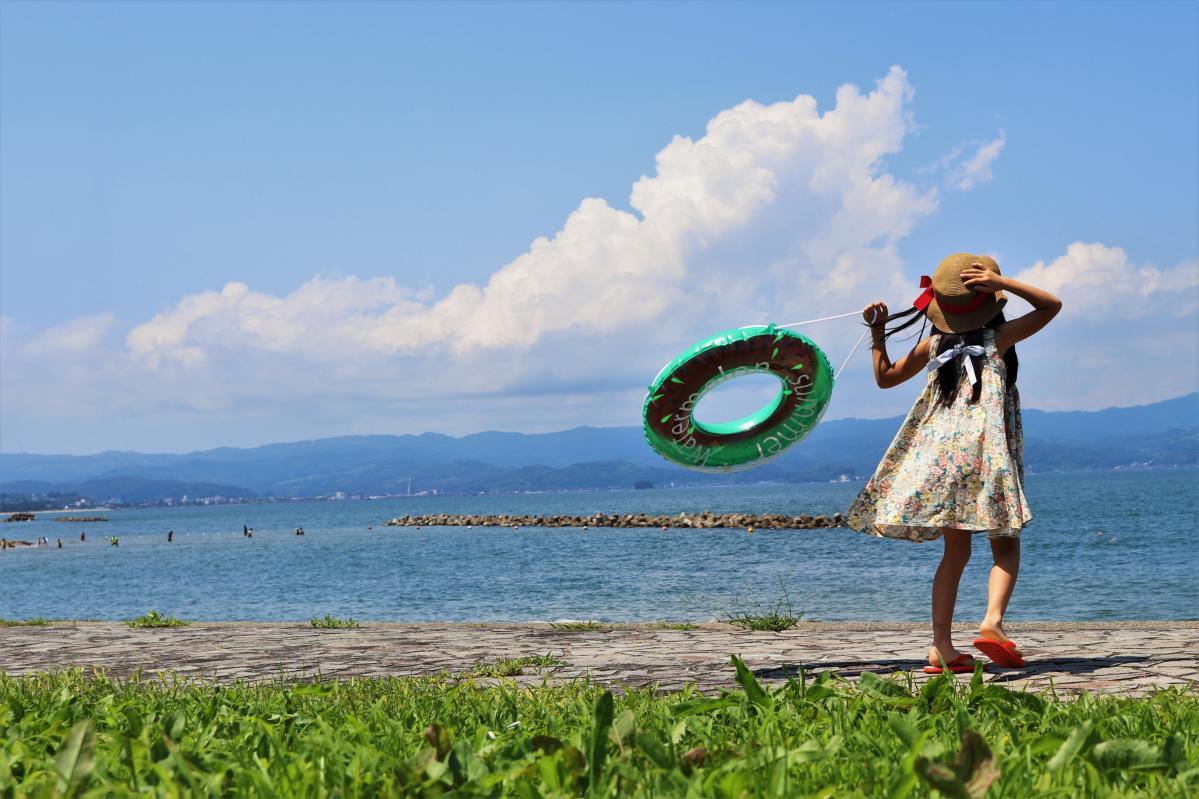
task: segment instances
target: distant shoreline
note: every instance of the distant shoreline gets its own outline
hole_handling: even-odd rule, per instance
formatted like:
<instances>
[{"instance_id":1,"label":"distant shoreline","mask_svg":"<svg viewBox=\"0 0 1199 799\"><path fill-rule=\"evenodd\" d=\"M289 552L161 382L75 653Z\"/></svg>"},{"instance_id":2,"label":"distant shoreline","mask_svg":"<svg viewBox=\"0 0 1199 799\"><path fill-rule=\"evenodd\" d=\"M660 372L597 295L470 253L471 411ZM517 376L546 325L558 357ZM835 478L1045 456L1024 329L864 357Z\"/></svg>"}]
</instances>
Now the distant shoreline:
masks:
<instances>
[{"instance_id":1,"label":"distant shoreline","mask_svg":"<svg viewBox=\"0 0 1199 799\"><path fill-rule=\"evenodd\" d=\"M860 484L866 482L866 477L849 477L844 480L811 480L805 481L765 480L750 482L723 482L719 483L685 482L675 485L658 485L639 489L629 486L530 489L509 491L467 492L440 491L428 493L336 497L325 495L298 497L279 496L250 498L220 502L133 504L128 505L118 504L95 507L24 511L14 508L0 508L0 513L28 512L38 514L89 513L103 511L162 509L191 509L210 507L329 502L383 501L473 497L509 497L551 494L588 494L683 490L702 488L707 490L761 486L791 485L802 486L848 484ZM1127 466L1036 471L1026 470L1026 478L1050 475L1138 473L1162 471L1199 470L1199 464L1179 464L1175 465Z\"/></svg>"},{"instance_id":2,"label":"distant shoreline","mask_svg":"<svg viewBox=\"0 0 1199 799\"><path fill-rule=\"evenodd\" d=\"M731 484L782 483L800 486L836 482L857 484L872 475L903 419L824 420L789 453L750 471L733 474L692 472L654 456L647 446L642 426L586 427L536 434L489 431L458 437L437 434L340 436L243 448L222 447L185 453L102 452L89 455L42 455L0 452L0 505L19 511L85 504L148 506L164 504L235 504L444 495L463 496L595 492L654 487L714 487ZM1024 471L1029 475L1080 472L1090 474L1199 467L1199 391L1150 404L1088 412L1024 410Z\"/></svg>"}]
</instances>

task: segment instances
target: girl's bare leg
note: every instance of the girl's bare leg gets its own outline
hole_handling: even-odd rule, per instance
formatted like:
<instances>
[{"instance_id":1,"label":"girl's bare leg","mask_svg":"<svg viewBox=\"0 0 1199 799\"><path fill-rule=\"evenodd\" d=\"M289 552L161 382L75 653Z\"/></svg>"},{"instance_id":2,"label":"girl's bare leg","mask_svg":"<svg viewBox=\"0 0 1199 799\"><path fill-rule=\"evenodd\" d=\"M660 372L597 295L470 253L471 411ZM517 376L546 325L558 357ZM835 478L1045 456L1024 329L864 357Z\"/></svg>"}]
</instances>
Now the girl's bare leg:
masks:
<instances>
[{"instance_id":1,"label":"girl's bare leg","mask_svg":"<svg viewBox=\"0 0 1199 799\"><path fill-rule=\"evenodd\" d=\"M942 659L945 663L951 663L962 654L952 644L951 628L960 578L971 556L971 533L946 527L942 532L944 543L944 554L933 581L932 597L933 645L929 652L929 664L940 667Z\"/></svg>"},{"instance_id":2,"label":"girl's bare leg","mask_svg":"<svg viewBox=\"0 0 1199 799\"><path fill-rule=\"evenodd\" d=\"M982 636L1002 642L1009 640L1002 628L1003 619L1016 583L1020 561L1020 538L998 537L990 540L994 560L994 564L990 572L988 587L988 606L985 618L981 623L979 629Z\"/></svg>"}]
</instances>

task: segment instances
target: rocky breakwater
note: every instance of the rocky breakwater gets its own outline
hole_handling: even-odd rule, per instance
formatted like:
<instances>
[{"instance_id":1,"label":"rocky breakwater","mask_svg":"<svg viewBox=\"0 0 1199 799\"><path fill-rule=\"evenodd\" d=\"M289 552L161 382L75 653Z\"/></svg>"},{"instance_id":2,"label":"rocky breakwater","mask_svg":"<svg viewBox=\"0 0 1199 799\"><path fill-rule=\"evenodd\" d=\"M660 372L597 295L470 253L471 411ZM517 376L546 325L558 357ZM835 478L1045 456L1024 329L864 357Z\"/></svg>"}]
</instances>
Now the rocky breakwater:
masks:
<instances>
[{"instance_id":1,"label":"rocky breakwater","mask_svg":"<svg viewBox=\"0 0 1199 799\"><path fill-rule=\"evenodd\" d=\"M626 528L683 528L700 529L719 528L758 529L808 529L842 527L846 525L841 513L830 516L737 513L721 514L703 512L694 514L682 513L673 516L638 514L595 514L587 516L557 515L551 516L442 514L398 517L384 523L388 526L421 527L428 526L586 528L593 527Z\"/></svg>"}]
</instances>

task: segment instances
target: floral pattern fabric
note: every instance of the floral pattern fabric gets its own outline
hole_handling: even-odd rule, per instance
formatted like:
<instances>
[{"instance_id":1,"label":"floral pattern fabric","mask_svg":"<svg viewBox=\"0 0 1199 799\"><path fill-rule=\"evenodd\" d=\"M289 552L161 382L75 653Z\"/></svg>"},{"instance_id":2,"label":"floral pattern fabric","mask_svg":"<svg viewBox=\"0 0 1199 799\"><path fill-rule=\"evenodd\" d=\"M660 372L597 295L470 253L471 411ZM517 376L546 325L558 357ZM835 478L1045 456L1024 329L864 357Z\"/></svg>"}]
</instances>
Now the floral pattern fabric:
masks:
<instances>
[{"instance_id":1,"label":"floral pattern fabric","mask_svg":"<svg viewBox=\"0 0 1199 799\"><path fill-rule=\"evenodd\" d=\"M929 373L927 383L875 471L846 514L850 528L877 536L923 542L938 539L944 527L986 533L991 537L1017 537L1032 517L1023 489L1023 436L1018 390L1005 391L1006 366L995 345L995 329L985 329L980 379L982 384L978 403L968 403L974 391L964 368L955 402L948 407L938 401L937 372ZM939 336L930 339L930 352L936 352ZM940 368L955 368L952 362Z\"/></svg>"}]
</instances>

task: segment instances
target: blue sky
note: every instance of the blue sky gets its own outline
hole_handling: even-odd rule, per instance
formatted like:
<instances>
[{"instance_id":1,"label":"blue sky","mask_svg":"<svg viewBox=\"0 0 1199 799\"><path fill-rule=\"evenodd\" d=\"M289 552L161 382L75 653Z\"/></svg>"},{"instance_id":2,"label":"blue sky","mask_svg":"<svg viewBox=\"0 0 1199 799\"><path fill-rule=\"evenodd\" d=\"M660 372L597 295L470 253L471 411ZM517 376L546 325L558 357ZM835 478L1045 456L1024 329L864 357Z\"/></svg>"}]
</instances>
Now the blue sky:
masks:
<instances>
[{"instance_id":1,"label":"blue sky","mask_svg":"<svg viewBox=\"0 0 1199 799\"><path fill-rule=\"evenodd\" d=\"M1006 272L1045 275L1069 304L1074 271L1143 293L1138 313L1117 309L1092 287L1044 351L1072 351L1082 382L1056 385L1061 368L1028 342L1026 405L1085 408L1165 399L1199 385L1195 370L1147 362L1134 390L1112 388L1122 379L1114 347L1151 350L1151 338L1183 347L1199 337L1199 7L1194 4L0 4L0 449L5 451L183 450L362 432L549 430L591 424L637 424L642 386L659 366L700 335L766 316L818 315L854 309L877 296L902 306L918 275L958 250L995 253ZM534 240L555 237L587 197L636 219L630 191L677 135L699 142L718 115L749 100L763 107L813 98L820 114L838 106L838 87L855 85L864 96L900 67L902 107L863 129L895 127L894 139L859 166L928 205L802 254L805 218L817 222L802 191L747 208L735 227L675 229L684 252L670 277L619 268L621 245L586 268L605 271L604 287L628 280L628 300L649 289L666 297L619 327L588 321L596 283L559 281L591 245L577 244L560 261L538 268ZM474 361L454 336L464 317L484 328L502 294L482 302L477 311L436 310L458 285L481 286L532 251L531 268L547 275L513 290L540 309L560 307L578 326L540 320ZM840 385L829 416L898 414L910 404L915 385L884 394L867 382L864 357ZM820 293L838 262L880 252L878 274L849 292ZM417 322L359 335L365 319L390 309ZM855 330L831 325L818 339L838 362Z\"/></svg>"}]
</instances>

